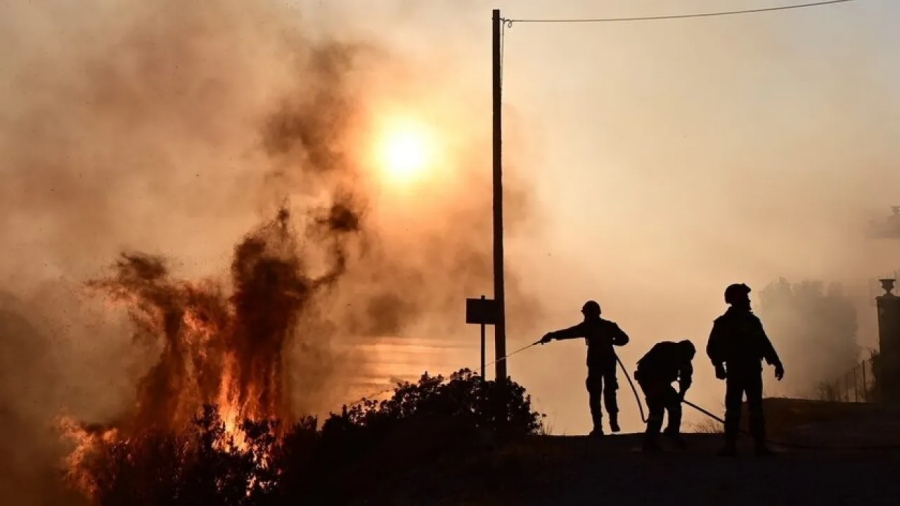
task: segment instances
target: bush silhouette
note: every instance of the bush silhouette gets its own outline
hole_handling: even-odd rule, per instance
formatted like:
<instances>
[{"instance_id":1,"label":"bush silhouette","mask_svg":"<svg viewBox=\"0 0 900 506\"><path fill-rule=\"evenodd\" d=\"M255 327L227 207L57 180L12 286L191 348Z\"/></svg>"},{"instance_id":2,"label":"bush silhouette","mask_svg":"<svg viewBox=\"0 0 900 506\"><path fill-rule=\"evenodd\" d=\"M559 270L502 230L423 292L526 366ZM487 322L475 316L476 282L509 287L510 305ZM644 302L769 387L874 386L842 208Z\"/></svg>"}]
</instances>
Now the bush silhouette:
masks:
<instances>
[{"instance_id":1,"label":"bush silhouette","mask_svg":"<svg viewBox=\"0 0 900 506\"><path fill-rule=\"evenodd\" d=\"M316 418L305 418L285 429L277 420L243 421L239 441L229 434L216 406L204 406L190 427L178 433L148 431L123 439L100 443L82 464L79 475L90 479L94 505L180 505L213 504L231 506L312 503L344 503L355 500L374 500L409 475L437 462L452 462L541 431L541 415L533 411L525 389L512 381L484 381L470 370L461 370L448 377L423 375L417 383L398 384L389 400L377 401L368 399L330 415L319 430Z\"/></svg>"}]
</instances>

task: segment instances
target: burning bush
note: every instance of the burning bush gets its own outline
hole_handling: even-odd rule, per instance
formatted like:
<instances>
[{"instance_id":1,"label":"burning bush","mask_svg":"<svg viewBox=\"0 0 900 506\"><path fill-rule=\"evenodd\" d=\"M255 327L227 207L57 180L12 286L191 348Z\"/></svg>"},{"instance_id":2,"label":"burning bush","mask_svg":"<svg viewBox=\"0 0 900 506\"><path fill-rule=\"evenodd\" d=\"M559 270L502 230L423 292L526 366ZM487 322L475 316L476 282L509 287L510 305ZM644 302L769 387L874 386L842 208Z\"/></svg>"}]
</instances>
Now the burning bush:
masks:
<instances>
[{"instance_id":1,"label":"burning bush","mask_svg":"<svg viewBox=\"0 0 900 506\"><path fill-rule=\"evenodd\" d=\"M344 236L354 232L358 219L347 205L336 204L318 216L314 212L306 234L318 239L331 263L321 277L309 277L285 208L275 218L252 231L236 246L231 268L232 280L231 294L212 281L194 282L173 278L161 258L139 254L122 254L111 277L88 283L109 296L113 303L124 304L135 328L135 339L159 350L158 358L138 383L135 407L107 426L84 426L66 418L63 428L78 444L69 461L70 478L89 496L116 503L122 494L136 499L132 504L154 503L155 494L178 497L250 491L255 487L269 488L268 462L262 460L283 428L270 420L294 424L285 369L285 350L292 340L305 338L298 325L313 294L332 283L345 268L343 258ZM194 474L191 460L203 462L198 469L216 468L215 479ZM145 476L158 476L145 489L129 481ZM200 480L211 492L196 484L183 494L178 487ZM251 482L239 481L245 477L248 466L256 471ZM208 409L195 419L202 406L216 406Z\"/></svg>"},{"instance_id":2,"label":"burning bush","mask_svg":"<svg viewBox=\"0 0 900 506\"><path fill-rule=\"evenodd\" d=\"M116 431L89 431L84 434L101 434L82 448L68 477L98 505L213 504L229 505L290 504L306 501L333 503L375 498L394 482L431 460L452 458L485 449L486 435L499 442L539 432L541 415L531 410L530 400L522 387L511 381L487 382L465 369L446 379L425 374L417 384L399 384L390 399L379 402L369 400L331 415L318 431L316 419L306 417L284 430L278 430L278 420L242 421L239 440L229 431L217 407L207 405L186 430L157 429L126 438Z\"/></svg>"},{"instance_id":3,"label":"burning bush","mask_svg":"<svg viewBox=\"0 0 900 506\"><path fill-rule=\"evenodd\" d=\"M399 384L391 398L383 401L368 400L331 415L318 431L317 420L296 416L308 408L302 397L316 395L316 386L303 382L293 394L286 374L288 345L299 340L305 354L321 358L330 352L327 335L316 335L315 297L336 282L345 271L348 239L359 232L360 216L340 199L322 212L309 213L303 250L285 210L252 231L234 247L230 288L211 281L191 281L174 278L161 258L140 254L122 254L112 276L88 283L115 303L124 305L135 329L134 338L159 353L155 361L138 382L135 404L107 425L86 425L64 418L63 430L76 444L67 461L67 481L97 505L184 504L216 504L229 505L295 503L300 500L334 503L389 485L391 477L436 457L452 458L540 430L540 421L522 387L510 381L487 382L465 369L446 378L424 374L417 384ZM320 276L312 276L309 258L318 256Z\"/></svg>"}]
</instances>

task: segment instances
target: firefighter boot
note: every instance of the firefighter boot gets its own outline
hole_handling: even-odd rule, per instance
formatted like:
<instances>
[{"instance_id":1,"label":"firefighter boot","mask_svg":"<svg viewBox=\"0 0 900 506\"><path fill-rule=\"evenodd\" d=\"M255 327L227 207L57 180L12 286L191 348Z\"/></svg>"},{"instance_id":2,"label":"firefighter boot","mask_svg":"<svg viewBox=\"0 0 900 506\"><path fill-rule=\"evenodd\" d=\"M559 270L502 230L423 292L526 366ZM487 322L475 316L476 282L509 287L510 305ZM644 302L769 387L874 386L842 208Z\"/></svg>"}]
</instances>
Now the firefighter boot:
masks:
<instances>
[{"instance_id":1,"label":"firefighter boot","mask_svg":"<svg viewBox=\"0 0 900 506\"><path fill-rule=\"evenodd\" d=\"M599 406L592 403L591 408L591 413L593 426L593 430L590 432L590 436L595 437L600 437L604 436L602 421L603 416Z\"/></svg>"},{"instance_id":2,"label":"firefighter boot","mask_svg":"<svg viewBox=\"0 0 900 506\"><path fill-rule=\"evenodd\" d=\"M659 452L663 449L659 446L658 436L662 425L661 421L652 419L647 421L647 425L644 437L643 448L644 452L654 453Z\"/></svg>"},{"instance_id":3,"label":"firefighter boot","mask_svg":"<svg viewBox=\"0 0 900 506\"><path fill-rule=\"evenodd\" d=\"M609 415L610 431L613 433L617 433L621 430L619 426L617 417L617 413L610 413Z\"/></svg>"}]
</instances>

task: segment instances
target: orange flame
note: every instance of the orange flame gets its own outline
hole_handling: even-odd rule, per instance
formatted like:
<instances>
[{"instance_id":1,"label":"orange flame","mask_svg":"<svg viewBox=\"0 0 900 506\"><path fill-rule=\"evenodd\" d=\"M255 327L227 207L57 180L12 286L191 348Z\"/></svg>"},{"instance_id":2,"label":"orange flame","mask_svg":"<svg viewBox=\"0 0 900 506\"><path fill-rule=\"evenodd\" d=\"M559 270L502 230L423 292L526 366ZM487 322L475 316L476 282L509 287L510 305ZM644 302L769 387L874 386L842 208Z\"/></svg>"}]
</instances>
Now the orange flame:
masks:
<instances>
[{"instance_id":1,"label":"orange flame","mask_svg":"<svg viewBox=\"0 0 900 506\"><path fill-rule=\"evenodd\" d=\"M291 338L299 332L300 315L317 288L335 281L345 268L341 241L330 241L335 267L321 279L306 278L293 234L287 224L288 213L282 209L277 218L254 231L236 246L231 268L233 292L229 297L216 284L172 279L162 258L124 253L117 263L115 276L89 283L90 287L104 291L111 302L125 306L135 328L135 339L157 344L161 348L157 362L139 382L135 408L110 428L87 427L65 417L61 423L62 433L75 444L66 462L68 480L90 497L96 496L98 484L90 463L92 455L110 446L127 445L134 439L158 430L179 434L189 426L204 405L216 405L223 429L214 445L218 451L245 452L252 449L242 422L276 419L289 424L293 422L284 370L285 350ZM333 237L356 230L358 219L348 219L349 208L337 206L324 219L315 221L315 230L329 232ZM265 469L267 458L264 454L255 465Z\"/></svg>"}]
</instances>

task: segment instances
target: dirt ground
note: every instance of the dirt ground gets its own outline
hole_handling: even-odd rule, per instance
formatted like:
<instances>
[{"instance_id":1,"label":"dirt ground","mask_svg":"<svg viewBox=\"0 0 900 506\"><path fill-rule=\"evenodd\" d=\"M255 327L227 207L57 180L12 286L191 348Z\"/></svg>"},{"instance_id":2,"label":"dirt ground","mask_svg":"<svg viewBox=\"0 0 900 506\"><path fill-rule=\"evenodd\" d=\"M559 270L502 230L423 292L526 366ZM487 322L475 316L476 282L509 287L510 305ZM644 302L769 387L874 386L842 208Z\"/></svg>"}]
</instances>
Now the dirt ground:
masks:
<instances>
[{"instance_id":1,"label":"dirt ground","mask_svg":"<svg viewBox=\"0 0 900 506\"><path fill-rule=\"evenodd\" d=\"M717 457L714 453L721 447L721 434L686 434L689 447L683 452L672 449L664 454L646 455L638 451L641 435L613 435L597 441L586 437L540 437L473 461L469 465L424 470L391 487L399 491L390 502L398 504L573 505L603 504L772 505L829 505L833 504L900 505L900 450L858 452L775 448L776 456L764 459L754 457L748 442L742 445L743 452L736 458Z\"/></svg>"},{"instance_id":2,"label":"dirt ground","mask_svg":"<svg viewBox=\"0 0 900 506\"><path fill-rule=\"evenodd\" d=\"M523 504L593 504L610 501L616 504L769 504L897 504L900 491L900 452L857 453L780 449L775 458L767 459L754 458L748 447L740 458L723 458L713 455L720 445L720 436L691 435L687 452L653 456L596 446L594 458L559 463L556 479L561 482L550 495L535 490ZM625 441L639 439L633 436L624 436Z\"/></svg>"},{"instance_id":3,"label":"dirt ground","mask_svg":"<svg viewBox=\"0 0 900 506\"><path fill-rule=\"evenodd\" d=\"M472 458L470 462L427 466L397 483L384 484L392 491L390 504L561 505L685 504L690 505L900 505L900 410L883 406L779 399L765 400L770 439L783 442L786 446L770 445L777 455L767 459L753 456L751 440L742 436L738 458L716 457L723 443L722 434L684 434L689 447L682 451L672 448L662 454L648 455L640 451L642 434L610 435L600 439L572 436L541 436Z\"/></svg>"}]
</instances>

